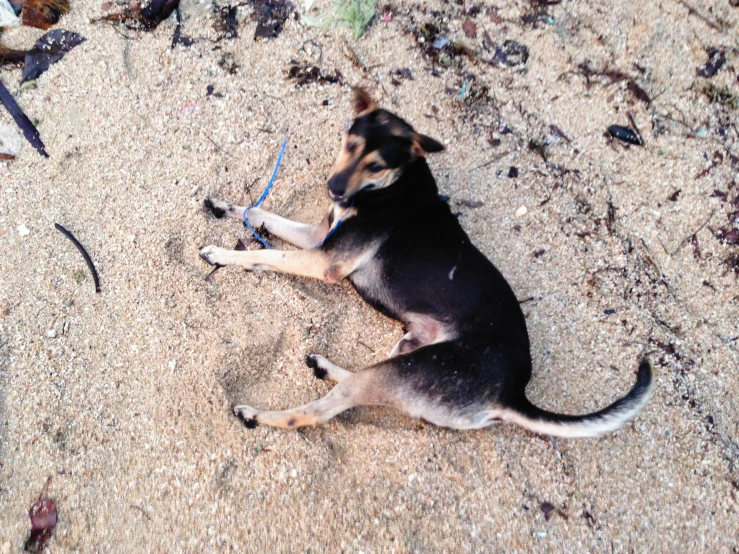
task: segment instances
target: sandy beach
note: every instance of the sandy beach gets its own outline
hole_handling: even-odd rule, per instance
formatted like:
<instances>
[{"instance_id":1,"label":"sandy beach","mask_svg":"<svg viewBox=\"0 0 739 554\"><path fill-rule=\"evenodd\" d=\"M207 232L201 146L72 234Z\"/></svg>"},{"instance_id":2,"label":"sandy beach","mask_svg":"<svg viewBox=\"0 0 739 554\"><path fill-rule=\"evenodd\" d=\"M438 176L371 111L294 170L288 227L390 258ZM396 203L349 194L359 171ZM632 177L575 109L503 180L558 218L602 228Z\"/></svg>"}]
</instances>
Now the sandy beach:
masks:
<instances>
[{"instance_id":1,"label":"sandy beach","mask_svg":"<svg viewBox=\"0 0 739 554\"><path fill-rule=\"evenodd\" d=\"M221 39L208 5L187 4L182 29L195 43L173 49L174 17L147 33L89 21L105 13L100 2L78 0L57 26L88 38L23 90L18 67L0 67L0 78L37 125L51 158L42 158L24 141L17 159L0 163L0 554L21 552L30 529L28 510L48 478L60 517L47 551L60 552L398 552L739 552L739 244L730 233L739 226L739 157L736 96L739 10L724 0L715 3L566 1L536 9L527 1L459 5L455 2L381 3L374 21L357 41L346 27L308 27L304 17L330 13L332 2L298 3L278 37L256 40L250 4L237 9L238 37ZM264 189L286 132L289 146L266 208L297 221L318 222L329 207L324 184L352 110L351 86L364 86L380 103L447 147L428 159L439 186L474 242L501 270L522 302L531 339L535 372L526 394L537 405L556 412L585 413L605 406L632 387L639 358L648 354L655 366L656 393L640 417L614 433L588 440L553 439L505 425L467 433L438 428L383 408L353 409L320 428L286 431L265 427L246 429L230 411L234 402L272 409L292 407L327 394L330 384L315 379L302 360L314 351L351 370L382 360L402 335L401 326L365 305L347 281L336 285L227 266L205 281L210 269L197 254L206 243L229 247L250 234L239 222L213 219L201 206L208 195L248 206ZM100 274L101 292L97 295L84 260L53 223L63 224L86 246ZM629 126L629 112L644 140L641 147L603 136L609 125ZM341 79L297 85L288 75L293 62ZM44 32L24 27L4 32L2 42L26 48ZM700 76L712 47L726 53L726 63L712 76ZM526 45L528 58L507 66L495 54ZM14 123L0 108L0 128Z\"/></svg>"}]
</instances>

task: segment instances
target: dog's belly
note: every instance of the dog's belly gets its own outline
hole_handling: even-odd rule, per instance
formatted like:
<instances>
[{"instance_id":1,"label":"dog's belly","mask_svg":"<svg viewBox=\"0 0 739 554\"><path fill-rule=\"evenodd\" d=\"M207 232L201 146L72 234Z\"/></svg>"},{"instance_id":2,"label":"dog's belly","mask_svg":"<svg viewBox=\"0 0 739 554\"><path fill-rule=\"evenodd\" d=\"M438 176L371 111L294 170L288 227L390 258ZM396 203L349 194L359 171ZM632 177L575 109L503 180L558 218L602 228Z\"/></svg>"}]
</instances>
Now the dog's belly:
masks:
<instances>
[{"instance_id":1,"label":"dog's belly","mask_svg":"<svg viewBox=\"0 0 739 554\"><path fill-rule=\"evenodd\" d=\"M382 261L377 258L373 258L361 267L350 274L348 278L362 298L374 308L387 316L395 319L399 319L405 308L391 293L391 287L389 287L384 274Z\"/></svg>"}]
</instances>

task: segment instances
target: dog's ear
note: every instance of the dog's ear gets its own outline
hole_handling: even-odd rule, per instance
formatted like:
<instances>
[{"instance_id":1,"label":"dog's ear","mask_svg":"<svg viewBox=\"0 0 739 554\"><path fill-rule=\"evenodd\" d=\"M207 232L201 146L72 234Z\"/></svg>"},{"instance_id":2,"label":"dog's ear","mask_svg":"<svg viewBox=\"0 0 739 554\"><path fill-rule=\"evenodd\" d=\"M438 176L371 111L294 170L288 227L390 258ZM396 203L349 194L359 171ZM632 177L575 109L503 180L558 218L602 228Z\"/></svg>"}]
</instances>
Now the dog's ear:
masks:
<instances>
[{"instance_id":1,"label":"dog's ear","mask_svg":"<svg viewBox=\"0 0 739 554\"><path fill-rule=\"evenodd\" d=\"M430 137L417 133L413 133L413 141L412 150L415 156L424 156L428 153L436 153L444 150L445 148L441 143Z\"/></svg>"},{"instance_id":2,"label":"dog's ear","mask_svg":"<svg viewBox=\"0 0 739 554\"><path fill-rule=\"evenodd\" d=\"M373 100L365 90L361 88L354 88L354 107L356 115L359 116L369 113L377 109L378 107L377 103Z\"/></svg>"}]
</instances>

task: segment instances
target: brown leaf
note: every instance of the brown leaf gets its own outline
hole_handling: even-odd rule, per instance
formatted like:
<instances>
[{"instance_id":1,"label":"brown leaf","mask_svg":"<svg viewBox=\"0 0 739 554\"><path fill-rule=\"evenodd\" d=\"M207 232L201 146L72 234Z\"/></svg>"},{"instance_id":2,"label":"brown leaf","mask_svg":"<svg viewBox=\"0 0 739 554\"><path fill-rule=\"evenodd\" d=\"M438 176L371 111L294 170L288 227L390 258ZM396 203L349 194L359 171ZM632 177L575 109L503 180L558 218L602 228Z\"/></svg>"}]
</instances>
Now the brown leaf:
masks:
<instances>
[{"instance_id":1,"label":"brown leaf","mask_svg":"<svg viewBox=\"0 0 739 554\"><path fill-rule=\"evenodd\" d=\"M463 31L468 38L475 38L477 35L477 26L468 16L465 20L462 26Z\"/></svg>"}]
</instances>

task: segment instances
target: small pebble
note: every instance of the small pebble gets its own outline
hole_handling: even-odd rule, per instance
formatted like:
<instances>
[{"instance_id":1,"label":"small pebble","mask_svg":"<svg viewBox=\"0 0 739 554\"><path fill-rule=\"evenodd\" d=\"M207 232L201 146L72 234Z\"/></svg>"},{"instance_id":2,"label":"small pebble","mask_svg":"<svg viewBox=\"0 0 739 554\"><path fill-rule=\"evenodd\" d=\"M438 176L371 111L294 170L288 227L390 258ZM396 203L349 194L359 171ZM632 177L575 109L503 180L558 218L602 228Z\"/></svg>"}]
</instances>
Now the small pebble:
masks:
<instances>
[{"instance_id":1,"label":"small pebble","mask_svg":"<svg viewBox=\"0 0 739 554\"><path fill-rule=\"evenodd\" d=\"M46 336L49 338L56 338L57 334L57 331L54 329L52 329L47 331Z\"/></svg>"},{"instance_id":2,"label":"small pebble","mask_svg":"<svg viewBox=\"0 0 739 554\"><path fill-rule=\"evenodd\" d=\"M18 234L22 237L29 235L31 231L24 225L22 224L17 227Z\"/></svg>"},{"instance_id":3,"label":"small pebble","mask_svg":"<svg viewBox=\"0 0 739 554\"><path fill-rule=\"evenodd\" d=\"M521 217L527 214L528 210L527 210L526 206L521 206L516 210L515 215L517 217Z\"/></svg>"}]
</instances>

